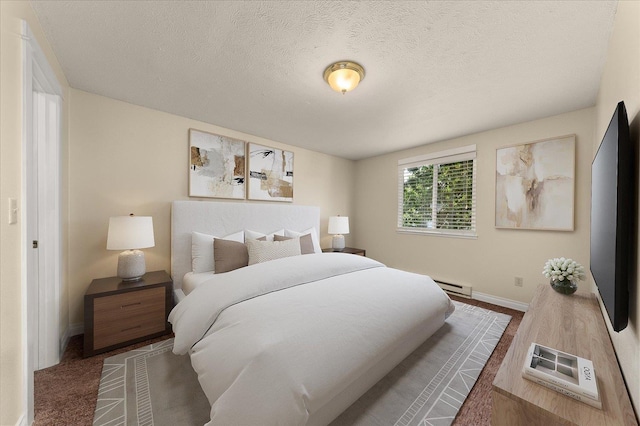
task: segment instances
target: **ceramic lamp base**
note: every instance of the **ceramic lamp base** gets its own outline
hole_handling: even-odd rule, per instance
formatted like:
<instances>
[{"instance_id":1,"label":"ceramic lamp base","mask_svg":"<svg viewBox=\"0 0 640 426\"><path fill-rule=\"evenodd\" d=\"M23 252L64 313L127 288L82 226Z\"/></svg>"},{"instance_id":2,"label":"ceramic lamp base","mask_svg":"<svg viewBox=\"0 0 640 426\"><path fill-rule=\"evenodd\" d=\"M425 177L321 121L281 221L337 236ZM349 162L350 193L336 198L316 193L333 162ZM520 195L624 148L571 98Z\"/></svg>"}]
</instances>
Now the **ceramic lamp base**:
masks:
<instances>
[{"instance_id":1,"label":"ceramic lamp base","mask_svg":"<svg viewBox=\"0 0 640 426\"><path fill-rule=\"evenodd\" d=\"M121 252L118 258L118 263L117 276L124 281L136 281L142 278L142 276L146 273L146 269L144 253L139 250L128 250Z\"/></svg>"},{"instance_id":2,"label":"ceramic lamp base","mask_svg":"<svg viewBox=\"0 0 640 426\"><path fill-rule=\"evenodd\" d=\"M345 248L345 239L343 235L338 234L333 236L332 243L332 248L337 250L341 250Z\"/></svg>"}]
</instances>

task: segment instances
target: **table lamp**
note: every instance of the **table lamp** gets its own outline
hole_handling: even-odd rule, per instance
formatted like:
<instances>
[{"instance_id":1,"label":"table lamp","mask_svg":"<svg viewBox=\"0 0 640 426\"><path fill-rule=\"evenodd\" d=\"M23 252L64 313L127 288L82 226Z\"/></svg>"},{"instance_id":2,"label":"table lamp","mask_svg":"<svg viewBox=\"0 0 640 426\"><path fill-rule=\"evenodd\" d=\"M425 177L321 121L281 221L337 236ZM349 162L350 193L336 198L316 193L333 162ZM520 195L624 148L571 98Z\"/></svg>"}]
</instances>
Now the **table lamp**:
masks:
<instances>
[{"instance_id":1,"label":"table lamp","mask_svg":"<svg viewBox=\"0 0 640 426\"><path fill-rule=\"evenodd\" d=\"M329 216L328 233L333 235L332 244L332 248L336 250L341 250L345 248L345 243L344 234L349 234L349 221L348 217L340 216Z\"/></svg>"},{"instance_id":2,"label":"table lamp","mask_svg":"<svg viewBox=\"0 0 640 426\"><path fill-rule=\"evenodd\" d=\"M153 247L155 246L152 217L135 216L132 214L128 216L118 216L109 218L109 225L107 243L107 250L125 250L118 256L118 261L117 276L124 281L136 281L142 278L146 271L144 253L138 249Z\"/></svg>"}]
</instances>

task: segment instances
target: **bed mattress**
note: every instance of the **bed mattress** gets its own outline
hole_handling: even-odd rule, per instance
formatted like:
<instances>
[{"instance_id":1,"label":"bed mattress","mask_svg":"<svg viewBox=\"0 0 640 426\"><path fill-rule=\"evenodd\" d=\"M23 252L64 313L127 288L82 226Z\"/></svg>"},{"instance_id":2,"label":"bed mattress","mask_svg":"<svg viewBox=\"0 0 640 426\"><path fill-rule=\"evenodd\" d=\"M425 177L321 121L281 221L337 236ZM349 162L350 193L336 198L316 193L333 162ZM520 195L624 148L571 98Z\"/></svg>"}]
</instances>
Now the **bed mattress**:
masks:
<instances>
[{"instance_id":1,"label":"bed mattress","mask_svg":"<svg viewBox=\"0 0 640 426\"><path fill-rule=\"evenodd\" d=\"M199 273L189 272L184 275L182 283L182 290L185 296L189 294L196 288L204 282L208 280L213 277L213 272L207 272Z\"/></svg>"}]
</instances>

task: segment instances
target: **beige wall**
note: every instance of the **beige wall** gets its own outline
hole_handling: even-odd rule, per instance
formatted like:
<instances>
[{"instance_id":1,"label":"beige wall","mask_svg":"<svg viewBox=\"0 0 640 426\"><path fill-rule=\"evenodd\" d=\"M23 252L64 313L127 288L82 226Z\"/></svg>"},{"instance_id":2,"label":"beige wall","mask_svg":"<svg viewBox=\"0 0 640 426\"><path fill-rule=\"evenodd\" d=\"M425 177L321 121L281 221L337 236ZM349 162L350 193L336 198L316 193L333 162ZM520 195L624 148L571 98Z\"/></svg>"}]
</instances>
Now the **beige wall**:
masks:
<instances>
[{"instance_id":1,"label":"beige wall","mask_svg":"<svg viewBox=\"0 0 640 426\"><path fill-rule=\"evenodd\" d=\"M22 296L21 279L21 254L23 238L20 221L12 225L8 224L8 197L15 198L21 203L22 145L22 60L21 20L26 20L45 54L63 88L63 96L67 97L68 83L46 39L29 3L25 1L0 1L0 50L0 120L2 124L0 136L0 229L0 425L16 424L27 411L21 396L26 385L23 380L21 328L21 300ZM63 101L62 148L62 185L66 186L67 179L66 166L68 132L66 119L68 103ZM66 277L66 266L63 265L63 281L60 323L63 333L68 324L68 311ZM66 201L63 193L63 245L66 245Z\"/></svg>"},{"instance_id":2,"label":"beige wall","mask_svg":"<svg viewBox=\"0 0 640 426\"><path fill-rule=\"evenodd\" d=\"M529 302L536 287L549 281L540 274L546 260L553 257L571 257L588 267L589 255L590 168L593 140L593 108L432 144L356 162L356 216L352 222L356 236L355 245L367 250L367 255L391 266L429 275L440 280L473 285L473 291L525 303ZM496 229L494 225L495 199L495 162L496 148L560 136L576 133L576 167L575 232L561 232ZM397 176L397 160L409 157L472 144L477 144L477 239L468 239L423 235L400 234L396 232L398 187ZM515 287L514 280L515 276L524 278L523 287Z\"/></svg>"},{"instance_id":3,"label":"beige wall","mask_svg":"<svg viewBox=\"0 0 640 426\"><path fill-rule=\"evenodd\" d=\"M92 279L115 275L118 252L105 250L109 216L132 214L153 216L156 246L145 250L147 270L170 269L170 203L174 200L188 199L188 129L192 128L294 151L294 204L315 205L321 207L321 231L323 248L331 244L326 232L328 216L337 214L350 215L352 211L352 197L354 177L353 162L237 132L212 125L72 89L70 119L71 141L69 167L70 238L69 255L70 287L70 315L72 324L83 322L83 296Z\"/></svg>"},{"instance_id":4,"label":"beige wall","mask_svg":"<svg viewBox=\"0 0 640 426\"><path fill-rule=\"evenodd\" d=\"M620 101L624 99L631 128L631 137L637 147L640 140L640 2L632 1L619 1L613 32L610 41L606 64L603 74L596 107L596 123L593 152L594 155L606 130L616 105ZM640 272L640 257L638 257L636 273L632 285L630 299L630 315L628 327L620 333L613 332L607 314L604 315L636 412L640 412L640 290L637 282ZM636 219L640 225L640 213Z\"/></svg>"},{"instance_id":5,"label":"beige wall","mask_svg":"<svg viewBox=\"0 0 640 426\"><path fill-rule=\"evenodd\" d=\"M326 232L327 217L334 214L351 215L352 234L347 236L347 244L367 249L368 255L396 267L429 274L439 279L473 284L475 291L528 303L536 285L547 283L540 271L546 258L566 255L588 265L590 161L618 99L625 99L636 142L640 133L640 24L640 3L620 1L597 107L365 160L352 162L75 90L69 90L67 82L27 1L1 1L0 110L1 129L0 175L0 424L16 424L25 410L21 396L24 385L22 377L20 318L21 283L20 254L22 239L19 225L7 225L7 197L21 199L21 59L20 18L28 21L64 88L63 117L70 117L68 144L67 121L63 121L63 196L65 236L61 314L61 332L70 324L82 323L83 293L93 278L115 275L117 253L105 250L108 217L131 212L154 217L156 247L146 250L148 270L170 268L169 224L170 201L187 197L187 131L190 127L295 151L295 204L321 206L323 247L331 245ZM575 232L553 232L498 230L493 227L495 148L571 133L577 134ZM471 240L426 236L403 235L395 233L397 201L396 161L400 158L470 144L478 145L478 239ZM630 326L620 334L611 333L636 409L640 402L639 364L639 316L640 292L635 285ZM524 287L518 288L513 285L514 276L524 277Z\"/></svg>"}]
</instances>

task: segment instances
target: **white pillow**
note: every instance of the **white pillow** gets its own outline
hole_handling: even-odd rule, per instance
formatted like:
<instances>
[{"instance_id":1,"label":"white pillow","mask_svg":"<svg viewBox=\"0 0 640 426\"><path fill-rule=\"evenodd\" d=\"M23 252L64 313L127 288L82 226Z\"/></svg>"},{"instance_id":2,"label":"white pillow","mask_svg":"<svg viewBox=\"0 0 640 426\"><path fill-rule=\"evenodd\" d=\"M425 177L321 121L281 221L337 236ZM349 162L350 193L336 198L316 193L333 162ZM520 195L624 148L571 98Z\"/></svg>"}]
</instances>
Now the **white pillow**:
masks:
<instances>
[{"instance_id":1,"label":"white pillow","mask_svg":"<svg viewBox=\"0 0 640 426\"><path fill-rule=\"evenodd\" d=\"M284 241L261 241L254 239L250 239L246 242L249 258L249 265L260 263L281 258L301 255L300 242L298 238L294 238Z\"/></svg>"},{"instance_id":2,"label":"white pillow","mask_svg":"<svg viewBox=\"0 0 640 426\"><path fill-rule=\"evenodd\" d=\"M192 271L195 273L214 271L215 267L214 254L214 247L213 243L214 236L193 231L192 234ZM222 239L244 243L244 231L240 231L233 234L228 235Z\"/></svg>"},{"instance_id":3,"label":"white pillow","mask_svg":"<svg viewBox=\"0 0 640 426\"><path fill-rule=\"evenodd\" d=\"M265 234L263 233L250 230L246 230L244 231L245 235L245 242L246 242L251 239L256 239L256 240L263 237L266 237L265 241L268 241L273 242L274 240L274 235L276 235L285 236L285 232L284 228L269 234Z\"/></svg>"},{"instance_id":4,"label":"white pillow","mask_svg":"<svg viewBox=\"0 0 640 426\"><path fill-rule=\"evenodd\" d=\"M299 237L307 234L311 234L313 244L315 253L323 253L319 243L318 233L315 227L313 227L301 232L299 232L287 229L285 229L285 237Z\"/></svg>"}]
</instances>

